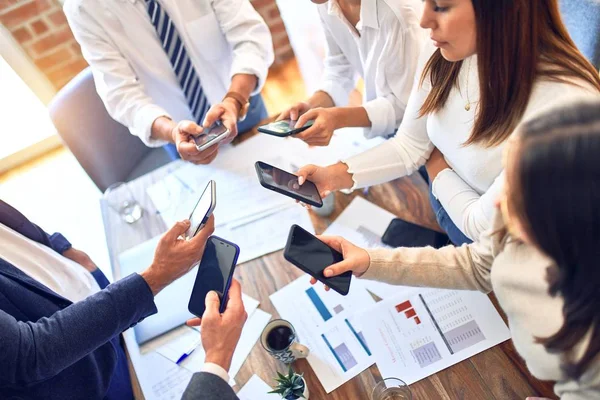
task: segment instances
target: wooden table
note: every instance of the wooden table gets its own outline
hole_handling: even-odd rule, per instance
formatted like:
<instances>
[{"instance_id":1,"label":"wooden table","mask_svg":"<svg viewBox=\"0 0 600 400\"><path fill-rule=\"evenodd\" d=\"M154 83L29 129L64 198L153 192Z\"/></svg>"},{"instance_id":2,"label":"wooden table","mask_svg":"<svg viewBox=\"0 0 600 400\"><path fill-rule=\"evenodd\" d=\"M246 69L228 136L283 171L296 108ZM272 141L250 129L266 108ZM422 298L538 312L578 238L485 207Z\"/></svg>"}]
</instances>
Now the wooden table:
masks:
<instances>
[{"instance_id":1,"label":"wooden table","mask_svg":"<svg viewBox=\"0 0 600 400\"><path fill-rule=\"evenodd\" d=\"M410 386L414 399L521 399L536 395L554 398L551 383L538 381L529 374L524 364L509 341L477 355ZM107 240L113 271L119 271L118 254L164 232L167 228L146 193L146 188L168 174L173 165L167 165L130 183L129 187L146 212L143 218L134 224L128 225L102 201L101 205ZM365 198L403 219L434 229L439 229L429 205L427 185L418 174L389 183L373 187ZM279 251L240 265L236 269L236 277L241 283L244 293L259 300L261 309L279 318L278 313L270 301L269 296L302 275L301 271L291 266ZM372 388L382 379L376 366L371 367L330 394L326 394L310 366L306 360L298 360L294 366L295 370L304 373L313 400L328 399L352 400L369 399ZM235 378L239 389L255 374L271 385L277 371L286 372L285 366L268 355L257 342L242 368ZM317 232L322 233L355 196L365 196L359 190L351 195L336 194L336 210L329 218L321 218L311 213L311 218ZM494 305L499 308L493 296ZM136 392L140 394L138 385Z\"/></svg>"}]
</instances>

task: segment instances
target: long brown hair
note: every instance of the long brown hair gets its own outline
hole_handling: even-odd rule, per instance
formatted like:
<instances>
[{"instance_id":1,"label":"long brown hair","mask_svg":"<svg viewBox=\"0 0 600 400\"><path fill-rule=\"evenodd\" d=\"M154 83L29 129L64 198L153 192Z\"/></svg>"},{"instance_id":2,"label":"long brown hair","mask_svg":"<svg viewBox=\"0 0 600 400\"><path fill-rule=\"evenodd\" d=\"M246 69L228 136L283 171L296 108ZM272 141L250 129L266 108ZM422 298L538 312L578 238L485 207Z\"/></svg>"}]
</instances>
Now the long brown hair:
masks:
<instances>
[{"instance_id":1,"label":"long brown hair","mask_svg":"<svg viewBox=\"0 0 600 400\"><path fill-rule=\"evenodd\" d=\"M479 144L490 147L500 144L509 137L521 120L530 99L535 80L541 76L557 81L563 81L567 78L575 78L593 85L600 91L600 74L578 50L568 33L562 21L556 0L472 0L476 19L478 67L480 85L480 101L472 133L464 145ZM420 110L420 116L440 111L444 106L453 87L458 86L458 78L463 62L448 62L438 49L429 60L421 77L421 85L428 76L433 87Z\"/></svg>"},{"instance_id":2,"label":"long brown hair","mask_svg":"<svg viewBox=\"0 0 600 400\"><path fill-rule=\"evenodd\" d=\"M600 147L600 102L573 104L563 109L557 109L522 125L519 131L515 166L507 169L510 191L508 200L514 215L521 221L526 234L536 247L553 259L555 265L548 270L549 291L552 296L560 295L564 300L563 311L564 323L557 333L547 338L538 338L537 342L542 344L551 352L564 354L563 368L568 376L578 379L600 354ZM581 359L574 350L589 334L589 341Z\"/></svg>"}]
</instances>

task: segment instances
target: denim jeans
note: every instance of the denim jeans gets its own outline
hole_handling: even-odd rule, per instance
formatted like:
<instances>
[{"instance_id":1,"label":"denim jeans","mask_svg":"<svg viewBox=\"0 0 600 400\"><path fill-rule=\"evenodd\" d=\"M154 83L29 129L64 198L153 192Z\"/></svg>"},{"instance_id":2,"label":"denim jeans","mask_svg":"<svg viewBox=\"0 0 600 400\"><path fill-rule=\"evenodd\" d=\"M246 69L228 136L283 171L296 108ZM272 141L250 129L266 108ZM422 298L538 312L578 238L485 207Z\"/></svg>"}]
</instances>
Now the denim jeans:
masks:
<instances>
[{"instance_id":1,"label":"denim jeans","mask_svg":"<svg viewBox=\"0 0 600 400\"><path fill-rule=\"evenodd\" d=\"M437 221L440 226L446 233L452 243L457 246L472 243L472 240L465 236L463 232L456 226L440 202L435 197L432 192L432 184L430 181L425 167L421 167L418 172L429 185L429 199Z\"/></svg>"},{"instance_id":2,"label":"denim jeans","mask_svg":"<svg viewBox=\"0 0 600 400\"><path fill-rule=\"evenodd\" d=\"M261 120L265 119L268 115L262 96L259 94L249 99L250 105L246 118L237 124L239 134L247 132L256 126ZM180 158L179 154L174 144L168 144L163 147L173 161Z\"/></svg>"}]
</instances>

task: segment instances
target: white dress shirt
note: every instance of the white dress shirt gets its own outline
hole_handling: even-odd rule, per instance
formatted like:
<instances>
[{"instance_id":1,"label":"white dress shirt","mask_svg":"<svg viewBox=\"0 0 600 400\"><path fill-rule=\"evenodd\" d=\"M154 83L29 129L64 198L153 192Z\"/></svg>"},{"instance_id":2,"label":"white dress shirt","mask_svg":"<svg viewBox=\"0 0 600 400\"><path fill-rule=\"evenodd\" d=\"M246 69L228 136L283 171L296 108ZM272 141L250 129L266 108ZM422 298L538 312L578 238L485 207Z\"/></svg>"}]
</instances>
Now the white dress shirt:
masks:
<instances>
[{"instance_id":1,"label":"white dress shirt","mask_svg":"<svg viewBox=\"0 0 600 400\"><path fill-rule=\"evenodd\" d=\"M66 0L64 10L74 35L82 48L83 55L92 68L97 90L111 116L130 129L131 133L140 137L148 146L157 147L166 142L151 139L151 127L155 119L161 116L168 116L175 121L193 120L188 104L169 60L158 38L155 27L151 23L144 0ZM268 69L274 59L271 35L267 25L247 0L158 0L174 23L200 79L205 94L211 104L219 104L227 91L234 74L254 74L259 82L253 94L259 93L267 77Z\"/></svg>"},{"instance_id":2,"label":"white dress shirt","mask_svg":"<svg viewBox=\"0 0 600 400\"><path fill-rule=\"evenodd\" d=\"M464 61L459 77L459 89L453 88L443 109L437 113L419 118L419 111L431 88L428 79L421 88L418 83L425 64L436 49L429 42L423 49L415 84L403 121L395 137L370 150L344 161L353 175L355 187L364 187L389 181L412 173L426 163L434 147L438 148L451 168L441 172L433 182L432 190L456 226L469 238L476 241L481 233L490 228L497 198L501 192L503 183L502 154L505 143L489 148L479 144L462 146L471 135L478 106L479 94L479 79L476 55ZM540 80L535 85L522 120L526 120L561 104L566 104L580 98L599 98L599 92L586 83L577 81L578 85L568 83ZM471 102L470 111L464 110L469 98Z\"/></svg>"},{"instance_id":3,"label":"white dress shirt","mask_svg":"<svg viewBox=\"0 0 600 400\"><path fill-rule=\"evenodd\" d=\"M82 266L56 252L51 248L30 239L0 223L0 257L57 294L73 302L77 302L84 299L100 290L99 285L91 274Z\"/></svg>"},{"instance_id":4,"label":"white dress shirt","mask_svg":"<svg viewBox=\"0 0 600 400\"><path fill-rule=\"evenodd\" d=\"M388 135L394 133L402 120L414 80L420 50L425 38L425 31L418 26L422 8L420 0L363 0L361 4L360 20L354 28L344 16L336 0L330 0L326 3L317 6L325 32L327 47L323 82L320 89L330 95L337 106L345 106L348 102L349 96L356 84L356 73L364 79L364 95L363 104L372 126L364 130L367 138Z\"/></svg>"}]
</instances>

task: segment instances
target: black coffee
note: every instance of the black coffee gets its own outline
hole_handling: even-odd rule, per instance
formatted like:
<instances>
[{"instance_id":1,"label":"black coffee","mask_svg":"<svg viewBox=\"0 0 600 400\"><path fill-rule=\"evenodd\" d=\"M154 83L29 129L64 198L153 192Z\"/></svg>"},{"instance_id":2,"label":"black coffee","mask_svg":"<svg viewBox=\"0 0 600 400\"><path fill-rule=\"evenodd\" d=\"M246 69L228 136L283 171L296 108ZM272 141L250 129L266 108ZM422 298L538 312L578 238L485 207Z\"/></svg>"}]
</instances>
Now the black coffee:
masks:
<instances>
[{"instance_id":1,"label":"black coffee","mask_svg":"<svg viewBox=\"0 0 600 400\"><path fill-rule=\"evenodd\" d=\"M293 331L289 327L285 326L277 326L270 331L267 337L267 343L270 348L277 351L282 350L288 347L292 342L294 338Z\"/></svg>"}]
</instances>

